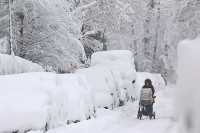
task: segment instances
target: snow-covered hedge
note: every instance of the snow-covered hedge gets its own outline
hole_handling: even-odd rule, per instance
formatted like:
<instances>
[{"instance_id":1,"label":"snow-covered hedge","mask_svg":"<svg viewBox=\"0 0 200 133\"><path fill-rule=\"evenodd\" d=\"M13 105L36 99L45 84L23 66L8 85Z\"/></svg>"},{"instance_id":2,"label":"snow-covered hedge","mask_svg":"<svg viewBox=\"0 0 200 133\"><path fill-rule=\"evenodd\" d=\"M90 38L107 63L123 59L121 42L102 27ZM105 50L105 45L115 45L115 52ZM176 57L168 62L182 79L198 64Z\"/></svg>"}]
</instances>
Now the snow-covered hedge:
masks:
<instances>
[{"instance_id":1,"label":"snow-covered hedge","mask_svg":"<svg viewBox=\"0 0 200 133\"><path fill-rule=\"evenodd\" d=\"M70 121L83 120L87 119L94 114L92 101L90 96L90 90L87 81L85 77L80 75L74 75L70 74L64 75L59 75L52 73L43 73L31 73L12 75L6 75L0 76L0 124L0 132L5 132L22 131L41 129L57 127L58 126L69 123Z\"/></svg>"},{"instance_id":2,"label":"snow-covered hedge","mask_svg":"<svg viewBox=\"0 0 200 133\"><path fill-rule=\"evenodd\" d=\"M23 73L28 72L41 72L45 70L39 65L30 61L24 59L17 56L13 56L5 54L0 54L0 75L11 74Z\"/></svg>"},{"instance_id":3,"label":"snow-covered hedge","mask_svg":"<svg viewBox=\"0 0 200 133\"><path fill-rule=\"evenodd\" d=\"M178 63L177 74L178 78L177 79L177 83L176 110L176 114L180 119L181 120L180 133L199 133L200 131L200 84L200 36L198 39L191 41L187 40L180 43L178 47Z\"/></svg>"},{"instance_id":4,"label":"snow-covered hedge","mask_svg":"<svg viewBox=\"0 0 200 133\"><path fill-rule=\"evenodd\" d=\"M144 82L147 78L151 79L153 85L155 89L155 91L157 91L164 88L165 86L165 82L163 78L160 74L154 74L146 72L137 72L136 75L136 81L135 92L136 98L139 98L140 97L140 93L142 88L144 84Z\"/></svg>"},{"instance_id":5,"label":"snow-covered hedge","mask_svg":"<svg viewBox=\"0 0 200 133\"><path fill-rule=\"evenodd\" d=\"M92 76L98 78L96 79L101 78L103 83L97 83L101 81L96 81L95 84L100 86L99 87L103 90L109 88L110 95L112 95L113 99L113 100L108 102L116 106L122 105L129 100L134 98L134 86L132 83L135 79L135 75L136 73L135 69L134 60L131 52L130 51L122 50L115 50L113 51L106 51L94 53L91 58L91 67L89 68L78 70L77 73ZM98 103L102 103L100 104L95 106L107 106L107 102L109 101L102 102L101 100L103 99L99 99ZM93 89L96 89L94 85ZM107 93L103 93L106 94L107 96Z\"/></svg>"}]
</instances>

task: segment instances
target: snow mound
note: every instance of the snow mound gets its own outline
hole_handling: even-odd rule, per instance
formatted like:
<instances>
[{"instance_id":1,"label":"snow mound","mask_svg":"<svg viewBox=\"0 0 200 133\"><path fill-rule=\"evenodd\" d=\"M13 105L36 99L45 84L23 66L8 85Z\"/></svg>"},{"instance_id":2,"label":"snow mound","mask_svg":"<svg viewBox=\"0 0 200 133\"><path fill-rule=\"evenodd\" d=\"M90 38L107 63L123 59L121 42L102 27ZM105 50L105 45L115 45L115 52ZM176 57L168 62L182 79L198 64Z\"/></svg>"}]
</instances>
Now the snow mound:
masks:
<instances>
[{"instance_id":1,"label":"snow mound","mask_svg":"<svg viewBox=\"0 0 200 133\"><path fill-rule=\"evenodd\" d=\"M181 122L181 126L180 133L199 133L200 131L200 102L200 90L199 86L200 76L200 37L195 40L189 41L190 40L183 41L179 44L178 49L178 60L177 77L178 75L177 82L177 88L176 111L176 115L180 118Z\"/></svg>"},{"instance_id":2,"label":"snow mound","mask_svg":"<svg viewBox=\"0 0 200 133\"><path fill-rule=\"evenodd\" d=\"M82 69L78 70L77 73L86 75L99 77L103 78L106 82L105 86L102 83L102 88L109 88L110 94L113 98L113 105L117 106L122 105L128 101L129 100L134 98L134 85L131 83L135 80L135 76L136 72L135 69L134 60L131 52L130 51L122 50L117 50L113 51L106 51L94 53L91 58L91 66L90 68Z\"/></svg>"},{"instance_id":3,"label":"snow mound","mask_svg":"<svg viewBox=\"0 0 200 133\"><path fill-rule=\"evenodd\" d=\"M155 89L155 91L158 91L164 88L165 86L165 82L163 78L162 78L160 74L154 74L146 72L137 72L136 75L136 85L135 89L136 87L135 92L137 100L140 96L140 93L142 88L144 84L144 82L147 78L151 79L153 85Z\"/></svg>"},{"instance_id":4,"label":"snow mound","mask_svg":"<svg viewBox=\"0 0 200 133\"><path fill-rule=\"evenodd\" d=\"M45 70L39 65L30 61L24 59L17 56L13 56L5 54L0 54L0 75L11 74L23 73L28 72L41 72Z\"/></svg>"},{"instance_id":5,"label":"snow mound","mask_svg":"<svg viewBox=\"0 0 200 133\"><path fill-rule=\"evenodd\" d=\"M52 73L46 73L28 73L24 74L12 75L0 76L0 85L1 83L0 92L0 121L1 125L0 128L0 132L10 132L17 131L22 132L30 130L39 130L47 128L48 129L60 126L61 125L66 124L72 121L81 120L85 120L92 116L94 112L93 110L93 106L90 95L89 87L86 78L80 75L59 75Z\"/></svg>"}]
</instances>

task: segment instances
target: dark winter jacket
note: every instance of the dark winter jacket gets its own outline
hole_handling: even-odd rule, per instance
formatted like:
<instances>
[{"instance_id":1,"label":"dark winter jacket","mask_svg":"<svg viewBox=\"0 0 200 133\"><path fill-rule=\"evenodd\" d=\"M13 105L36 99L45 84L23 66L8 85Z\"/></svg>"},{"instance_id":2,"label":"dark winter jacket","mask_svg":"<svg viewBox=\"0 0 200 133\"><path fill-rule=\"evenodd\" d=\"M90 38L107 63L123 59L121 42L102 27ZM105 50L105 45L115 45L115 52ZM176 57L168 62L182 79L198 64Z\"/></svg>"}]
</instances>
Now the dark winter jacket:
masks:
<instances>
[{"instance_id":1,"label":"dark winter jacket","mask_svg":"<svg viewBox=\"0 0 200 133\"><path fill-rule=\"evenodd\" d=\"M144 84L143 88L151 88L152 92L152 96L153 94L154 96L155 90L150 79L146 79L145 81L145 86ZM147 83L148 82L149 82L149 86L146 85Z\"/></svg>"}]
</instances>

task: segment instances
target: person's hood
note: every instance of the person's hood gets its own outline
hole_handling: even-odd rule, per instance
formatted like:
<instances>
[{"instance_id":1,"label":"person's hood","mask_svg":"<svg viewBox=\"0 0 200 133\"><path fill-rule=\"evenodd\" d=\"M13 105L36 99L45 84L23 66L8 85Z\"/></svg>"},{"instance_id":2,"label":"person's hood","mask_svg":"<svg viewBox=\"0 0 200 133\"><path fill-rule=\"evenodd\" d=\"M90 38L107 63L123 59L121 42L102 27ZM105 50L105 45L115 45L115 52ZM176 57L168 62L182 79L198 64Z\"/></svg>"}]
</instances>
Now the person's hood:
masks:
<instances>
[{"instance_id":1,"label":"person's hood","mask_svg":"<svg viewBox=\"0 0 200 133\"><path fill-rule=\"evenodd\" d=\"M146 79L145 82L145 86L148 81L150 85L152 85L152 81L150 79Z\"/></svg>"}]
</instances>

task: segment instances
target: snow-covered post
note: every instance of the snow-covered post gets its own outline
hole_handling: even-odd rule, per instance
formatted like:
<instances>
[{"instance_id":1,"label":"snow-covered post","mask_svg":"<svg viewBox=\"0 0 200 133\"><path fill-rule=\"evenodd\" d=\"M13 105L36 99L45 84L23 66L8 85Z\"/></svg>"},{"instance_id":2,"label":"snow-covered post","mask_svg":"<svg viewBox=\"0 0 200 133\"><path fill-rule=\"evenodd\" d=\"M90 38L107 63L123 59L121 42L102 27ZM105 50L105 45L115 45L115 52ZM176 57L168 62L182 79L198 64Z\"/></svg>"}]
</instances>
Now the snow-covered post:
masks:
<instances>
[{"instance_id":1,"label":"snow-covered post","mask_svg":"<svg viewBox=\"0 0 200 133\"><path fill-rule=\"evenodd\" d=\"M12 9L11 0L9 0L9 25L10 39L10 54L13 55L14 55L13 48L13 35L12 22Z\"/></svg>"}]
</instances>

